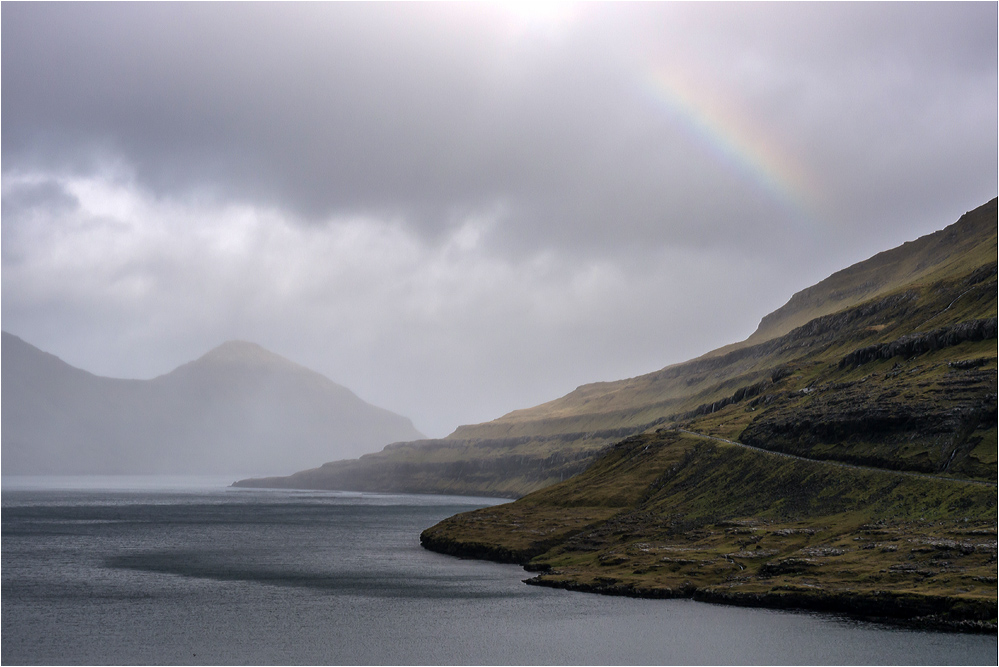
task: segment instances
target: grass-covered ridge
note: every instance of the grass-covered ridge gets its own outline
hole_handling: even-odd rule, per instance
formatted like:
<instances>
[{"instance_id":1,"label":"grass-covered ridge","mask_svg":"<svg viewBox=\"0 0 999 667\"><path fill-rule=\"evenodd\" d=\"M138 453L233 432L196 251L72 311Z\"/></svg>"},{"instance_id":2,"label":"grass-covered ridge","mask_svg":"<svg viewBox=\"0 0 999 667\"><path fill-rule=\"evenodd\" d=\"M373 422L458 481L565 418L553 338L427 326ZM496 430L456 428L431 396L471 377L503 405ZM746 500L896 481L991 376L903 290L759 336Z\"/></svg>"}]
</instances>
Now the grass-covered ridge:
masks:
<instances>
[{"instance_id":1,"label":"grass-covered ridge","mask_svg":"<svg viewBox=\"0 0 999 667\"><path fill-rule=\"evenodd\" d=\"M874 256L840 271L817 284L794 295L784 306L763 318L757 330L746 342L751 343L779 336L818 317L842 310L897 290L902 286L919 283L928 284L966 273L969 267L995 262L996 212L997 200L993 200L968 213L953 225Z\"/></svg>"}]
</instances>

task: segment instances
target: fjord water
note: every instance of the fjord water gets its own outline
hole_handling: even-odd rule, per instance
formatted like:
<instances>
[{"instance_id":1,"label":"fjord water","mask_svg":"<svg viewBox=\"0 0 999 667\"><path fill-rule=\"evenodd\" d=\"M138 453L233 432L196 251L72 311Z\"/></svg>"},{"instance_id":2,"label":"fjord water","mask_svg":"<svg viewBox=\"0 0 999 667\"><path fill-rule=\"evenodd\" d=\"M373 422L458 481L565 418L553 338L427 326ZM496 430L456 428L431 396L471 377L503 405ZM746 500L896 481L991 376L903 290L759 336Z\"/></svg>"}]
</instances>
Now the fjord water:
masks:
<instances>
[{"instance_id":1,"label":"fjord water","mask_svg":"<svg viewBox=\"0 0 999 667\"><path fill-rule=\"evenodd\" d=\"M230 489L212 480L127 478L84 480L4 478L2 496L2 663L398 664L995 664L997 637L904 630L819 614L729 607L682 600L663 601L608 597L527 586L520 567L452 558L422 550L417 537L423 529L452 514L500 501L477 498Z\"/></svg>"}]
</instances>

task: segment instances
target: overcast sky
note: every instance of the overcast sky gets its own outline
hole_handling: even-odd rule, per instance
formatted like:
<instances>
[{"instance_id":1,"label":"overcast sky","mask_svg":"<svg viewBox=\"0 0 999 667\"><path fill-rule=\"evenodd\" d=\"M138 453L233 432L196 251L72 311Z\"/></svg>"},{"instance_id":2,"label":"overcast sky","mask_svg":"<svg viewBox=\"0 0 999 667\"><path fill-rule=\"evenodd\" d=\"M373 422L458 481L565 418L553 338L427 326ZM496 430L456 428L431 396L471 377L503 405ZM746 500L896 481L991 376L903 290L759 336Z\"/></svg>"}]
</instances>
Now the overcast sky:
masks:
<instances>
[{"instance_id":1,"label":"overcast sky","mask_svg":"<svg viewBox=\"0 0 999 667\"><path fill-rule=\"evenodd\" d=\"M126 4L2 3L2 327L74 365L105 376L147 378L164 373L229 339L250 340L323 373L373 403L405 415L430 437L555 398L584 383L641 375L750 335L762 317L799 290L854 262L944 226L997 194L997 3L489 5L473 4Z\"/></svg>"}]
</instances>

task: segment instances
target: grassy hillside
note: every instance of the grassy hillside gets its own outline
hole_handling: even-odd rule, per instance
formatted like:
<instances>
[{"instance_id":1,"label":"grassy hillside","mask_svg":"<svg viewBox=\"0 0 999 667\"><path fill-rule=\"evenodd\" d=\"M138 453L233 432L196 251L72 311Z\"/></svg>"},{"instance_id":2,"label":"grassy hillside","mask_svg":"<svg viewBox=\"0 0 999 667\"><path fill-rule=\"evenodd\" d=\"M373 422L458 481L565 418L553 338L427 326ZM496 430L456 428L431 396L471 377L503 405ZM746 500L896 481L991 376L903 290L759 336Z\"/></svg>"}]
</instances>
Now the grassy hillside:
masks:
<instances>
[{"instance_id":1,"label":"grassy hillside","mask_svg":"<svg viewBox=\"0 0 999 667\"><path fill-rule=\"evenodd\" d=\"M933 626L994 631L996 614L996 484L798 459L668 429L623 440L579 476L509 504L457 515L425 531L420 539L426 547L446 553L520 563L539 574L528 583L611 594L653 597L684 597L737 604L822 609ZM690 426L704 428L698 419Z\"/></svg>"},{"instance_id":2,"label":"grassy hillside","mask_svg":"<svg viewBox=\"0 0 999 667\"><path fill-rule=\"evenodd\" d=\"M704 430L779 450L823 458L923 471L943 470L975 478L995 477L996 313L997 205L995 199L944 229L846 269L798 295L761 323L760 330L745 342L626 381L586 384L562 398L479 425L461 427L446 439L398 444L357 460L335 462L288 477L242 481L240 485L522 496L580 473L601 453L622 438L698 418Z\"/></svg>"},{"instance_id":3,"label":"grassy hillside","mask_svg":"<svg viewBox=\"0 0 999 667\"><path fill-rule=\"evenodd\" d=\"M990 272L994 282L997 249L997 200L993 199L944 229L854 265L795 295L785 306L764 318L756 333L742 343L649 374L626 380L585 385L561 398L529 409L515 411L491 422L458 428L454 437L507 437L531 433L587 430L579 426L619 424L639 425L643 420L691 405L690 399L710 393L721 380L733 378L762 365L788 343L818 333L812 330L819 327L837 335L836 325L844 320L828 320L823 317L869 303L875 311L893 305L884 301L890 295L902 295L903 307L892 311L905 319L893 319L886 313L883 322L871 317L876 336L865 336L873 340L884 339L899 330L909 334L971 317L995 316L995 289L990 297L980 289L947 310L949 302L987 278ZM938 294L927 292L934 289L947 290Z\"/></svg>"},{"instance_id":4,"label":"grassy hillside","mask_svg":"<svg viewBox=\"0 0 999 667\"><path fill-rule=\"evenodd\" d=\"M425 547L450 554L521 563L539 574L527 583L609 594L655 597L684 597L735 604L830 610L914 625L995 632L997 589L997 318L995 200L948 229L845 270L798 296L760 326L771 333L650 375L610 385L584 387L562 399L503 419L526 424L544 414L567 420L591 410L622 414L629 403L639 422L656 414L652 397L660 397L660 418L641 434L628 437L604 452L584 473L508 504L451 517L421 535ZM804 312L811 319L781 333Z\"/></svg>"},{"instance_id":5,"label":"grassy hillside","mask_svg":"<svg viewBox=\"0 0 999 667\"><path fill-rule=\"evenodd\" d=\"M763 318L757 330L746 342L755 343L782 335L816 318L848 308L913 283L928 283L955 277L967 271L968 266L986 264L996 259L995 247L997 199L966 214L958 223L885 252L836 273L821 282L794 295L784 306ZM994 240L991 246L981 241L990 237Z\"/></svg>"}]
</instances>

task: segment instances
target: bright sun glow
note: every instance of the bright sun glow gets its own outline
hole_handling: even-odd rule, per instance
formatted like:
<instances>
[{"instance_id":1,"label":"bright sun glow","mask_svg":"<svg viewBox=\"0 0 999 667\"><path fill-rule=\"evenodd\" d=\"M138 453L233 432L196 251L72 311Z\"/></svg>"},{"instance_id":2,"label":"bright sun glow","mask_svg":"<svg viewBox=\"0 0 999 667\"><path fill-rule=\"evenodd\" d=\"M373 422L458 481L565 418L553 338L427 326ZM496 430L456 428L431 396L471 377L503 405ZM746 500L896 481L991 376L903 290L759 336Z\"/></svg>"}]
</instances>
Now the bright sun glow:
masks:
<instances>
[{"instance_id":1,"label":"bright sun glow","mask_svg":"<svg viewBox=\"0 0 999 667\"><path fill-rule=\"evenodd\" d=\"M511 27L520 34L541 34L551 36L560 34L574 23L580 15L580 7L577 3L565 2L518 2L499 2L490 4L508 17Z\"/></svg>"}]
</instances>

